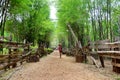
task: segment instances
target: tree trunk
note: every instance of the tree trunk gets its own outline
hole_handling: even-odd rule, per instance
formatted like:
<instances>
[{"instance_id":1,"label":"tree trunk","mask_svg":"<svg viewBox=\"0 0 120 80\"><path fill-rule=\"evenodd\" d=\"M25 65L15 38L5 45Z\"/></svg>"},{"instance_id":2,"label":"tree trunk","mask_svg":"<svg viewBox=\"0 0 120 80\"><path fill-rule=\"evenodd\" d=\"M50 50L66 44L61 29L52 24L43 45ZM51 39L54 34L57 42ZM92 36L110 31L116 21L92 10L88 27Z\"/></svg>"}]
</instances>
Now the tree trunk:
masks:
<instances>
[{"instance_id":1,"label":"tree trunk","mask_svg":"<svg viewBox=\"0 0 120 80\"><path fill-rule=\"evenodd\" d=\"M0 16L1 20L0 25L1 31L1 35L4 36L4 30L6 19L7 13L9 2L9 0L3 0L0 2L2 7L1 8L1 18Z\"/></svg>"}]
</instances>

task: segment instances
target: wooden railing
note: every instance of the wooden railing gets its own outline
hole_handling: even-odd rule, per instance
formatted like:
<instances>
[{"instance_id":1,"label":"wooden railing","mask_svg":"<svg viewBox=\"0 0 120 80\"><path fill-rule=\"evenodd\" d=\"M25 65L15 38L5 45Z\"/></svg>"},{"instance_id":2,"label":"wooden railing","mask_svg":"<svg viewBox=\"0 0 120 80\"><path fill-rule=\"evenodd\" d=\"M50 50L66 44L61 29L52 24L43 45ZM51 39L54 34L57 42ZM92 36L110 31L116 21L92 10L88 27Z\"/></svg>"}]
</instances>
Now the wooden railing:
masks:
<instances>
[{"instance_id":1,"label":"wooden railing","mask_svg":"<svg viewBox=\"0 0 120 80\"><path fill-rule=\"evenodd\" d=\"M3 56L3 54L1 58L0 56L0 70L4 69L5 70L10 69L11 66L12 68L16 67L18 62L21 64L25 61L26 61L29 56L30 56L32 51L27 52L29 53L23 54L12 54Z\"/></svg>"},{"instance_id":2,"label":"wooden railing","mask_svg":"<svg viewBox=\"0 0 120 80\"><path fill-rule=\"evenodd\" d=\"M90 53L90 54L95 53L93 54L98 54L102 67L105 67L104 62L104 58L102 57L108 57L112 59L113 71L119 73L120 73L120 42L113 42L111 43L107 40L103 40L105 41L97 41L92 44L89 45Z\"/></svg>"},{"instance_id":3,"label":"wooden railing","mask_svg":"<svg viewBox=\"0 0 120 80\"><path fill-rule=\"evenodd\" d=\"M31 54L32 52L32 50L30 50L30 44L19 43L17 42L5 41L1 41L0 39L0 45L2 45L1 49L2 47L2 49L5 48L9 51L8 52L6 55L1 54L0 57L0 70L4 70L2 69L6 70L11 68L12 67L13 68L17 66L17 62L18 63L22 64L25 60L26 62L28 58ZM18 52L19 49L23 49L19 51Z\"/></svg>"}]
</instances>

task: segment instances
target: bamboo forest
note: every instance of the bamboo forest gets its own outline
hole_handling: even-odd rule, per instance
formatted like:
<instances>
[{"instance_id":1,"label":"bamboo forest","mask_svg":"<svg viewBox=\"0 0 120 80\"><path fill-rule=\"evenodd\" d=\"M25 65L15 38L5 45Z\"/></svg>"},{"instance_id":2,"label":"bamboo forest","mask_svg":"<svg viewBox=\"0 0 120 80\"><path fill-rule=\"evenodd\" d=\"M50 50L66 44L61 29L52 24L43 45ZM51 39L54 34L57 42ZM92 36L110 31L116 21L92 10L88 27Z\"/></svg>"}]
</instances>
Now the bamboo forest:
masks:
<instances>
[{"instance_id":1,"label":"bamboo forest","mask_svg":"<svg viewBox=\"0 0 120 80\"><path fill-rule=\"evenodd\" d=\"M120 80L120 0L0 0L0 80Z\"/></svg>"}]
</instances>

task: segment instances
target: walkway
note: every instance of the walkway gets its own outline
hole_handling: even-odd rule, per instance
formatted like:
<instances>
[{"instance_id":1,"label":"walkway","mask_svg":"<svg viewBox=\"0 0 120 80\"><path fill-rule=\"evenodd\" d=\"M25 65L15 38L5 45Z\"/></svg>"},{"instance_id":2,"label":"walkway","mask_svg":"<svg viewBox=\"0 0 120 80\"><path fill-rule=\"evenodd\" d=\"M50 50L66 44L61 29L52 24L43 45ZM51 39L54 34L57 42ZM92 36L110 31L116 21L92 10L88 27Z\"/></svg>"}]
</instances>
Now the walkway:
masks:
<instances>
[{"instance_id":1,"label":"walkway","mask_svg":"<svg viewBox=\"0 0 120 80\"><path fill-rule=\"evenodd\" d=\"M51 55L48 55L48 56L41 59L40 62L34 63L29 63L26 65L20 70L15 73L10 79L11 80L113 80L103 75L98 72L96 72L86 69L87 68L83 65L85 64L75 63L75 62L74 58L70 57L62 56L62 59L59 58L59 54L58 51L54 51Z\"/></svg>"}]
</instances>

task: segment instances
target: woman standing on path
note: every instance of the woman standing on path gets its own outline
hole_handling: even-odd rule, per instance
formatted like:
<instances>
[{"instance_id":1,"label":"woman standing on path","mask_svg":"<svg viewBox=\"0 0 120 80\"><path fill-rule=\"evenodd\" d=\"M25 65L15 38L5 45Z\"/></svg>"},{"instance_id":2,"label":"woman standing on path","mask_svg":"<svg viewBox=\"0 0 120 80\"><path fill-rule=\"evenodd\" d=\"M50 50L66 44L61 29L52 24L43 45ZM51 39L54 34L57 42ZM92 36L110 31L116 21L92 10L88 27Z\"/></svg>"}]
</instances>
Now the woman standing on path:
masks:
<instances>
[{"instance_id":1,"label":"woman standing on path","mask_svg":"<svg viewBox=\"0 0 120 80\"><path fill-rule=\"evenodd\" d=\"M63 45L59 44L58 48L60 55L60 59L62 55L62 46Z\"/></svg>"}]
</instances>

